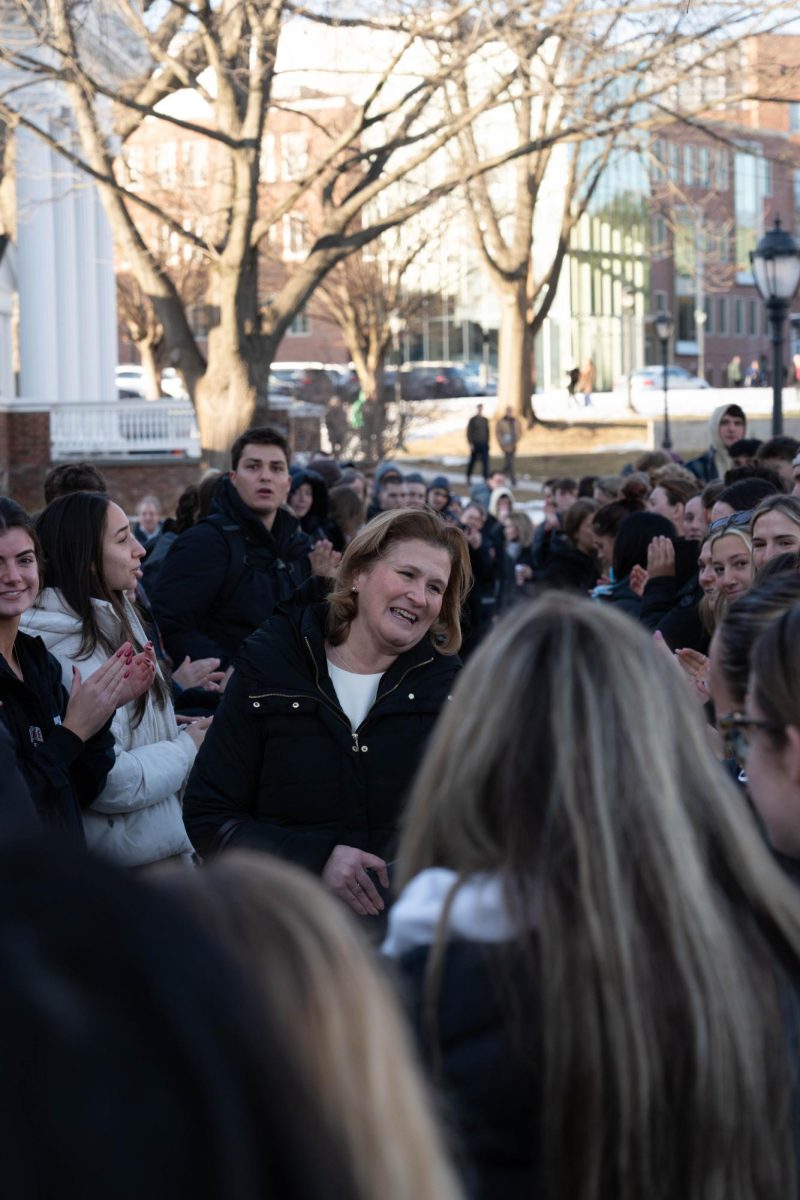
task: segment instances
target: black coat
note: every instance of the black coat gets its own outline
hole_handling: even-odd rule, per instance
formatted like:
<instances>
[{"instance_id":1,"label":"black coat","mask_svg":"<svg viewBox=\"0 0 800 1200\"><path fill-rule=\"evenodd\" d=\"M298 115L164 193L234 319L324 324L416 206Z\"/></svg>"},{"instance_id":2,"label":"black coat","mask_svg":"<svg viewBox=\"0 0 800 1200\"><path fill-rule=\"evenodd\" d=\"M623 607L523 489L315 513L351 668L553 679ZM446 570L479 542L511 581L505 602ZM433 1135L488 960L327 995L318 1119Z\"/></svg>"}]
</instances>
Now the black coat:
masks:
<instances>
[{"instance_id":1,"label":"black coat","mask_svg":"<svg viewBox=\"0 0 800 1200\"><path fill-rule=\"evenodd\" d=\"M193 659L217 656L226 667L244 640L268 619L281 601L289 599L310 574L308 554L312 544L291 513L279 508L271 532L242 500L229 480L225 480L210 515L178 536L164 559L150 598L167 653L175 664L180 664L186 655Z\"/></svg>"},{"instance_id":2,"label":"black coat","mask_svg":"<svg viewBox=\"0 0 800 1200\"><path fill-rule=\"evenodd\" d=\"M510 986L530 999L522 1008L529 1044L538 1026L534 994L517 953L506 946L455 940L447 945L436 1013L436 1045L432 1048L425 1035L430 1026L423 1010L426 999L425 977L430 947L418 946L397 960L402 992L420 1042L423 1058L428 1062L443 1099L443 1118L468 1197L478 1200L518 1200L539 1195L541 1190L540 1159L537 1144L537 1112L540 1078L536 1067L537 1053L528 1046L524 1056L512 1027L514 1006L508 998Z\"/></svg>"},{"instance_id":3,"label":"black coat","mask_svg":"<svg viewBox=\"0 0 800 1200\"><path fill-rule=\"evenodd\" d=\"M81 811L97 798L115 761L114 745L109 722L96 734L85 742L61 724L67 708L68 695L62 683L61 667L39 637L31 637L20 632L16 638L15 647L25 682L20 681L0 655L0 717L9 732L17 753L17 761L40 822L46 826L62 831L80 845L85 842Z\"/></svg>"},{"instance_id":4,"label":"black coat","mask_svg":"<svg viewBox=\"0 0 800 1200\"><path fill-rule=\"evenodd\" d=\"M710 638L700 618L699 604L704 596L696 575L681 587L678 579L674 577L655 577L647 582L643 595L639 619L649 630L660 632L670 649L691 648L707 654Z\"/></svg>"},{"instance_id":5,"label":"black coat","mask_svg":"<svg viewBox=\"0 0 800 1200\"><path fill-rule=\"evenodd\" d=\"M557 530L550 536L548 551L544 567L534 575L537 587L565 590L575 590L586 593L596 586L599 578L598 562L594 555L586 554L575 547L565 534Z\"/></svg>"},{"instance_id":6,"label":"black coat","mask_svg":"<svg viewBox=\"0 0 800 1200\"><path fill-rule=\"evenodd\" d=\"M386 858L392 855L397 825L409 785L441 707L448 698L461 660L436 653L428 639L400 656L382 678L375 703L355 735L339 704L328 673L324 645L327 604L303 604L300 599L280 610L243 647L218 712L197 757L184 794L184 818L190 838L201 854L207 855L227 845L251 846L281 855L320 873L336 844L352 846Z\"/></svg>"}]
</instances>

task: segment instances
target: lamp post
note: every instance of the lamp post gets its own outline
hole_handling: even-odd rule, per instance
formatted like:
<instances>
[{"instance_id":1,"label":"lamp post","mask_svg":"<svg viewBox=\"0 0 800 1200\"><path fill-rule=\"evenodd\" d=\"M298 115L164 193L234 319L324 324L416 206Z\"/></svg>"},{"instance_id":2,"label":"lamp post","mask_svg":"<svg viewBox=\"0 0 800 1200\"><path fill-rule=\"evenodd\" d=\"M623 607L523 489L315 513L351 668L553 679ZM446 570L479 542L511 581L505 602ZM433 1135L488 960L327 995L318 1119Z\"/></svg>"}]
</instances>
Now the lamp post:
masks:
<instances>
[{"instance_id":1,"label":"lamp post","mask_svg":"<svg viewBox=\"0 0 800 1200\"><path fill-rule=\"evenodd\" d=\"M669 342L673 332L674 324L671 314L667 312L660 312L654 319L653 323L656 335L661 343L663 368L664 412L664 425L662 441L662 449L671 450L672 444L670 434L668 400L668 364Z\"/></svg>"},{"instance_id":2,"label":"lamp post","mask_svg":"<svg viewBox=\"0 0 800 1200\"><path fill-rule=\"evenodd\" d=\"M633 343L633 328L632 321L636 298L636 290L628 284L623 290L621 300L625 330L625 361L623 365L627 381L627 406L629 411L633 412L632 397Z\"/></svg>"},{"instance_id":3,"label":"lamp post","mask_svg":"<svg viewBox=\"0 0 800 1200\"><path fill-rule=\"evenodd\" d=\"M773 352L772 375L773 396L772 435L778 437L783 431L782 393L784 380L783 329L790 303L800 283L800 249L791 234L781 228L780 218L776 217L774 228L764 235L755 250L749 254L756 286L765 303L770 323Z\"/></svg>"},{"instance_id":4,"label":"lamp post","mask_svg":"<svg viewBox=\"0 0 800 1200\"><path fill-rule=\"evenodd\" d=\"M398 424L398 445L402 450L404 441L405 423L402 402L401 373L400 369L402 364L402 347L401 340L405 327L405 319L396 311L392 311L389 315L388 321L396 363L394 386L396 417Z\"/></svg>"}]
</instances>

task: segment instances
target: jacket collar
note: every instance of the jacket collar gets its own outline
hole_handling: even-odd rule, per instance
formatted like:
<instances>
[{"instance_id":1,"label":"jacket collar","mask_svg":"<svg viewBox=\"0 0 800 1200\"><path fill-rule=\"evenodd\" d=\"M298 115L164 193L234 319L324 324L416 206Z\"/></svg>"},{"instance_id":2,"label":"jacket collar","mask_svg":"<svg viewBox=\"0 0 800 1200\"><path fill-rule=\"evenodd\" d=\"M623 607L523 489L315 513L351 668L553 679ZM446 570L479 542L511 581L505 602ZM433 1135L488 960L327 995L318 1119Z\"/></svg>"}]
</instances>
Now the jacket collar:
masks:
<instances>
[{"instance_id":1,"label":"jacket collar","mask_svg":"<svg viewBox=\"0 0 800 1200\"><path fill-rule=\"evenodd\" d=\"M320 686L330 698L338 703L328 672L325 648L325 637L328 609L327 602L308 604L301 612L299 631L307 649L312 654ZM377 699L394 688L400 679L409 671L428 663L442 658L426 636L415 646L398 656L384 674L380 682Z\"/></svg>"},{"instance_id":2,"label":"jacket collar","mask_svg":"<svg viewBox=\"0 0 800 1200\"><path fill-rule=\"evenodd\" d=\"M268 530L256 512L244 503L230 479L226 477L222 484L219 495L212 506L211 515L219 515L238 524L245 531L257 540L273 548L277 554L282 554L288 549L300 530L300 525L296 517L285 508L279 508L276 513L272 530Z\"/></svg>"}]
</instances>

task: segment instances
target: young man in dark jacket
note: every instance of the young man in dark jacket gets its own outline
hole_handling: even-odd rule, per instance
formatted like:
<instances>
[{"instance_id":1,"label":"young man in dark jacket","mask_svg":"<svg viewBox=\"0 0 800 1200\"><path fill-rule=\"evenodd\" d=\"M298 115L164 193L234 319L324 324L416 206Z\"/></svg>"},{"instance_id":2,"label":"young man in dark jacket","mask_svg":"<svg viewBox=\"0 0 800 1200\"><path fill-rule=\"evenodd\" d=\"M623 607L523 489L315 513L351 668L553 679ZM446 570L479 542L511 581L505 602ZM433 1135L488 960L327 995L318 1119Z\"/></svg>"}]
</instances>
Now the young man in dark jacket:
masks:
<instances>
[{"instance_id":1,"label":"young man in dark jacket","mask_svg":"<svg viewBox=\"0 0 800 1200\"><path fill-rule=\"evenodd\" d=\"M169 550L159 574L150 600L168 653L175 663L181 663L187 654L191 659L217 657L226 668L244 640L269 618L278 603L291 597L297 587L309 577L311 541L292 514L284 508L290 485L288 444L281 434L267 426L246 430L232 446L232 470L208 516L180 535Z\"/></svg>"}]
</instances>

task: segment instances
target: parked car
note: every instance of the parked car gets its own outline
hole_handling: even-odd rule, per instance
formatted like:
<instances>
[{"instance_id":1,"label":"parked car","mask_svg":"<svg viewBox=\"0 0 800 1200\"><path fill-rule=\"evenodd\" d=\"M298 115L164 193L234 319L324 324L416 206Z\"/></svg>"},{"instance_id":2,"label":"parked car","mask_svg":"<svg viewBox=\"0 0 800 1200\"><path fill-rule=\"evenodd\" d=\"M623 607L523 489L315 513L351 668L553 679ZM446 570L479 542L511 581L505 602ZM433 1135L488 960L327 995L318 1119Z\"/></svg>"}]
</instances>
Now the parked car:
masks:
<instances>
[{"instance_id":1,"label":"parked car","mask_svg":"<svg viewBox=\"0 0 800 1200\"><path fill-rule=\"evenodd\" d=\"M147 388L145 372L143 366L136 364L126 364L115 367L115 382L119 399L147 399Z\"/></svg>"},{"instance_id":2,"label":"parked car","mask_svg":"<svg viewBox=\"0 0 800 1200\"><path fill-rule=\"evenodd\" d=\"M631 386L634 391L641 390L656 391L664 389L664 371L663 366L647 366L634 369L631 374ZM710 386L707 380L692 374L683 367L676 365L669 365L667 369L667 389L708 389ZM614 392L627 392L627 376L622 376L614 385Z\"/></svg>"},{"instance_id":3,"label":"parked car","mask_svg":"<svg viewBox=\"0 0 800 1200\"><path fill-rule=\"evenodd\" d=\"M412 401L461 397L469 395L468 385L461 371L451 363L422 362L403 364L400 369L401 389L401 399Z\"/></svg>"},{"instance_id":4,"label":"parked car","mask_svg":"<svg viewBox=\"0 0 800 1200\"><path fill-rule=\"evenodd\" d=\"M181 377L177 370L172 367L170 367L161 372L161 389L162 395L168 397L176 399L189 399L188 393Z\"/></svg>"},{"instance_id":5,"label":"parked car","mask_svg":"<svg viewBox=\"0 0 800 1200\"><path fill-rule=\"evenodd\" d=\"M296 399L322 405L326 404L334 392L334 384L328 371L322 363L277 362L270 365L271 376L292 387L292 393Z\"/></svg>"}]
</instances>

